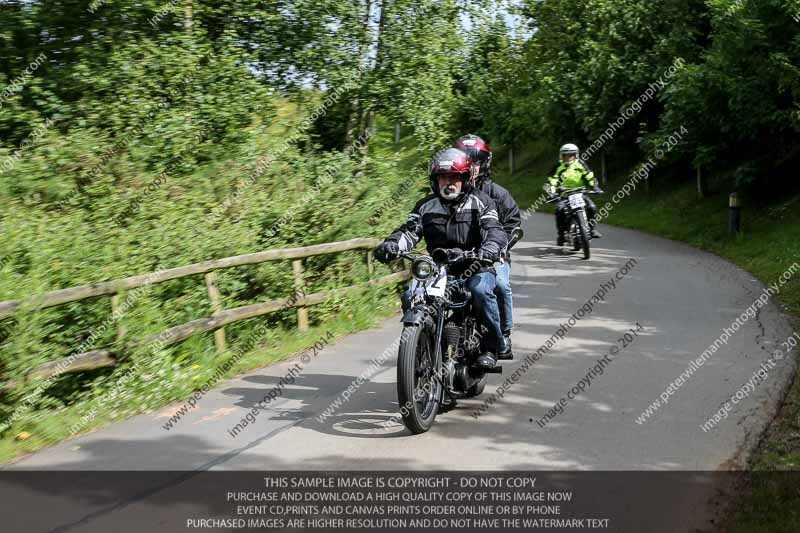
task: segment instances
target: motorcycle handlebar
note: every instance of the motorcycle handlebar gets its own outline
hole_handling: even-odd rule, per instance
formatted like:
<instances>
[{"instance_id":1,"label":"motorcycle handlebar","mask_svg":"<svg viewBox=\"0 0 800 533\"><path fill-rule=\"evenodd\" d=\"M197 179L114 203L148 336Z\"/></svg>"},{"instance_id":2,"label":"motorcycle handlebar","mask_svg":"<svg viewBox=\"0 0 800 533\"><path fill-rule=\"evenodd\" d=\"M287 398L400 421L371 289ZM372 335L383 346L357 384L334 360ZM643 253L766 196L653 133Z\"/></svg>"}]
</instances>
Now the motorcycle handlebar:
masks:
<instances>
[{"instance_id":1,"label":"motorcycle handlebar","mask_svg":"<svg viewBox=\"0 0 800 533\"><path fill-rule=\"evenodd\" d=\"M561 199L563 195L567 195L581 192L584 194L601 194L605 191L598 189L589 189L585 187L576 187L574 188L563 188L559 190L554 194L551 193L551 198L545 201L545 203L552 203L557 201Z\"/></svg>"},{"instance_id":2,"label":"motorcycle handlebar","mask_svg":"<svg viewBox=\"0 0 800 533\"><path fill-rule=\"evenodd\" d=\"M467 251L463 251L459 249L453 249L439 248L434 250L431 256L436 263L443 264L454 264L465 261L479 261L484 264L490 265L494 263L487 259L481 259L476 252L471 250Z\"/></svg>"}]
</instances>

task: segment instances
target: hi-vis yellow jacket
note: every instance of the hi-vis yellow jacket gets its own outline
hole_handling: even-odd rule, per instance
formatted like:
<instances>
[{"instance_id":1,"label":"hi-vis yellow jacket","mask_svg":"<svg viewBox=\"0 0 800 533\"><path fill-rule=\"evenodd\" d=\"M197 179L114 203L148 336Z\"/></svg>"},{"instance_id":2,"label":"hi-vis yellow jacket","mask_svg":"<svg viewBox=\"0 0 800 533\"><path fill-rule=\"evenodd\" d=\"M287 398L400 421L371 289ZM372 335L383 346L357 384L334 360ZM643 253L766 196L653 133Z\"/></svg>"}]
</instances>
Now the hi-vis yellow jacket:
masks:
<instances>
[{"instance_id":1,"label":"hi-vis yellow jacket","mask_svg":"<svg viewBox=\"0 0 800 533\"><path fill-rule=\"evenodd\" d=\"M553 193L557 187L572 188L584 186L590 188L595 188L594 174L588 167L588 166L579 159L575 159L574 161L568 164L561 162L554 167L551 177L548 180L551 186Z\"/></svg>"}]
</instances>

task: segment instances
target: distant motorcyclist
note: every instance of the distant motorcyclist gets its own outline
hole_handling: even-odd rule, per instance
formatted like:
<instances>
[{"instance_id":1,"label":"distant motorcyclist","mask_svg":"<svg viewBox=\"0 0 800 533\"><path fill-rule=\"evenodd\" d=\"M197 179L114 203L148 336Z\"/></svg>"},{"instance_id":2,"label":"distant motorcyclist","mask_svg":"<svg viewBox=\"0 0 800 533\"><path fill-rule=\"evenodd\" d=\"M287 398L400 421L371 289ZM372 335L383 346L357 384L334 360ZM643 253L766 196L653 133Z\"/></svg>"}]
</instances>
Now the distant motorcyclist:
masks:
<instances>
[{"instance_id":1,"label":"distant motorcyclist","mask_svg":"<svg viewBox=\"0 0 800 533\"><path fill-rule=\"evenodd\" d=\"M548 179L551 194L557 194L563 189L581 187L586 187L599 192L593 173L585 163L578 158L579 148L574 144L564 144L559 151L560 161L554 166ZM557 245L562 246L566 241L566 234L569 228L566 212L567 199L557 202L556 215L556 221L558 234ZM585 201L591 236L597 238L603 237L595 228L597 207L586 193L583 197Z\"/></svg>"},{"instance_id":2,"label":"distant motorcyclist","mask_svg":"<svg viewBox=\"0 0 800 533\"><path fill-rule=\"evenodd\" d=\"M437 153L433 158L429 168L429 176L433 193L418 201L405 223L389 235L375 250L375 258L384 263L394 260L402 253L410 252L423 237L429 254L438 248L457 249L476 252L479 258L486 261L497 261L507 242L506 234L500 224L494 201L484 193L474 188L479 166L471 162L466 153L453 147ZM493 369L497 360L495 355L504 348L499 312L495 294L496 274L489 269L483 268L467 279L466 286L471 290L473 307L481 324L486 330L481 339L481 354L476 363L480 369ZM464 273L470 265L455 265L450 273L457 276ZM410 292L407 288L403 296L404 310L410 305Z\"/></svg>"},{"instance_id":3,"label":"distant motorcyclist","mask_svg":"<svg viewBox=\"0 0 800 533\"><path fill-rule=\"evenodd\" d=\"M492 154L487 143L481 138L472 134L468 134L456 140L454 147L463 150L469 157L471 161L479 165L478 175L476 179L476 188L482 191L495 201L500 223L503 227L510 241L513 230L521 225L521 218L519 209L517 204L508 190L491 180L491 170ZM500 262L495 265L497 287L495 291L500 311L501 325L505 346L500 352L500 356L511 355L511 335L513 327L513 297L510 285L510 273L511 269L510 254L505 253Z\"/></svg>"}]
</instances>

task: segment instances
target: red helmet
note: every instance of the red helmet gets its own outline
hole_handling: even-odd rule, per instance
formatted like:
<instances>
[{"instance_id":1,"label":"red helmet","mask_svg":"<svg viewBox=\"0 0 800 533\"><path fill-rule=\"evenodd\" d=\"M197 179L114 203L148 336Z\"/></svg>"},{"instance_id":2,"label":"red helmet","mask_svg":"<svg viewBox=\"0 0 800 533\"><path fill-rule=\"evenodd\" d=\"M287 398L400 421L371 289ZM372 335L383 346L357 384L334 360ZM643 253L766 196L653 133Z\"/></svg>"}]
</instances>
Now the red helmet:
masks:
<instances>
[{"instance_id":1,"label":"red helmet","mask_svg":"<svg viewBox=\"0 0 800 533\"><path fill-rule=\"evenodd\" d=\"M448 148L435 154L430 163L429 170L429 175L432 191L441 195L438 184L439 175L458 174L462 180L462 195L471 191L478 171L478 165L470 159L464 151L456 148Z\"/></svg>"},{"instance_id":2,"label":"red helmet","mask_svg":"<svg viewBox=\"0 0 800 533\"><path fill-rule=\"evenodd\" d=\"M468 134L456 140L453 146L465 152L471 160L479 165L479 170L478 181L491 176L491 168L492 154L488 144L481 138L475 135Z\"/></svg>"}]
</instances>

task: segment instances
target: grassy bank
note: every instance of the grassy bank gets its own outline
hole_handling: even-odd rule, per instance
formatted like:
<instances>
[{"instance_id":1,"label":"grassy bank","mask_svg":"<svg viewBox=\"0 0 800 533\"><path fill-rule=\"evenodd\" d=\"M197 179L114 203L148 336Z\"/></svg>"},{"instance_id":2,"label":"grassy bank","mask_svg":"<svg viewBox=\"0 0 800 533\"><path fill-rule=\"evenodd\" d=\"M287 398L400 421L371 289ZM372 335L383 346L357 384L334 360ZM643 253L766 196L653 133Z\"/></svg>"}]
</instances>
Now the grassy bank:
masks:
<instances>
[{"instance_id":1,"label":"grassy bank","mask_svg":"<svg viewBox=\"0 0 800 533\"><path fill-rule=\"evenodd\" d=\"M70 428L77 423L81 429L77 434L85 433L113 422L143 413L152 412L172 402L185 400L208 381L214 386L219 383L212 381L216 370L236 353L237 345L233 345L226 354L220 355L203 350L203 357L198 357L189 346L184 347L176 359L154 359L143 364L146 375L137 378L121 391L122 397L111 400L107 394L97 393L77 397L63 407L25 418L25 423L14 425L0 441L0 462L6 462L20 455L38 450L44 446L73 436ZM335 303L341 310L340 315L317 325L302 333L289 329L273 329L257 341L256 348L237 357L237 361L224 377L229 377L276 362L308 349L318 341L338 337L374 326L387 317L397 312L400 303L390 286L343 299ZM213 344L213 338L208 334L198 336L196 343ZM189 365L185 364L186 359L194 362ZM87 419L87 414L95 415Z\"/></svg>"},{"instance_id":2,"label":"grassy bank","mask_svg":"<svg viewBox=\"0 0 800 533\"><path fill-rule=\"evenodd\" d=\"M689 244L724 257L754 275L765 284L774 283L795 261L800 262L800 195L789 196L769 205L746 203L742 209L742 234L735 237L728 234L728 191L711 182L711 193L705 198L699 199L693 182L689 181L674 186L658 182L650 196L640 190L617 204L605 223L640 230ZM797 482L796 472L788 475L780 472L800 470L800 382L796 376L778 415L769 427L750 460L749 471L743 481L742 500L736 503L737 513L730 518L723 530L729 533L774 533L800 530L800 486ZM500 175L499 181L507 185L520 200L520 206L527 206L536 198L544 176L541 168L525 168L512 176ZM800 276L793 276L776 298L789 314L800 318ZM624 182L620 180L604 186L607 193L598 199L598 203L608 201Z\"/></svg>"},{"instance_id":3,"label":"grassy bank","mask_svg":"<svg viewBox=\"0 0 800 533\"><path fill-rule=\"evenodd\" d=\"M126 194L109 188L108 195L86 199L87 205L57 210L47 206L25 205L0 191L0 199L14 207L4 220L10 229L0 249L0 300L14 299L69 287L262 250L310 245L359 237L381 237L401 222L427 183L419 169L418 141L408 137L400 146L393 143L392 128L379 122L378 132L370 138L370 160L364 161L337 151L315 151L291 144L216 222L207 214L227 199L250 174L258 154L274 154L302 118L299 110L288 104L277 106L277 120L228 155L196 167L169 186L152 192L122 228L108 222L127 202ZM211 335L198 335L174 346L150 353L146 348L127 355L118 367L60 375L42 393L34 380L25 383L24 375L42 363L62 359L73 353L110 314L108 299L98 298L49 309L24 311L0 322L0 377L15 380L22 385L0 395L0 423L11 422L0 430L0 463L70 436L78 426L82 432L186 398L213 375L218 367L239 348L248 346L248 354L239 357L229 376L282 359L316 343L328 330L337 336L367 328L398 309L395 287L382 287L330 300L309 309L311 330L303 335L295 331L295 311L288 309L225 327L230 353L217 355ZM116 325L126 329L128 340L145 338L212 312L202 278L192 277L151 286L139 296L123 316L87 349L113 347ZM290 295L293 281L290 263L280 261L219 271L218 283L226 309ZM304 263L307 294L364 282L368 276L363 250L310 258ZM130 166L124 169L135 193L153 178L149 172ZM269 331L252 344L253 334L263 323ZM375 263L375 276L389 274L388 267ZM140 372L128 373L134 363Z\"/></svg>"}]
</instances>

